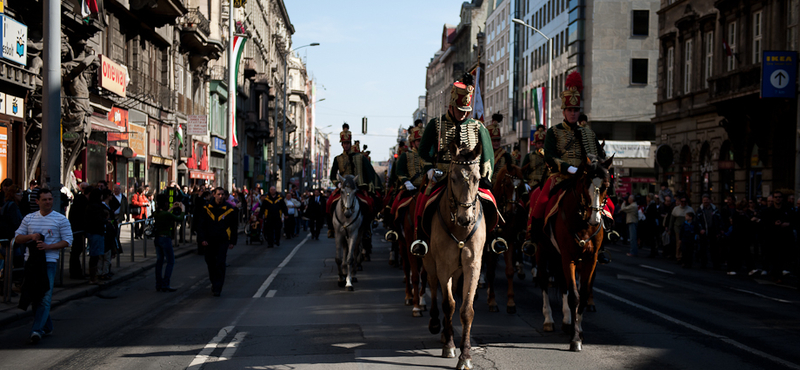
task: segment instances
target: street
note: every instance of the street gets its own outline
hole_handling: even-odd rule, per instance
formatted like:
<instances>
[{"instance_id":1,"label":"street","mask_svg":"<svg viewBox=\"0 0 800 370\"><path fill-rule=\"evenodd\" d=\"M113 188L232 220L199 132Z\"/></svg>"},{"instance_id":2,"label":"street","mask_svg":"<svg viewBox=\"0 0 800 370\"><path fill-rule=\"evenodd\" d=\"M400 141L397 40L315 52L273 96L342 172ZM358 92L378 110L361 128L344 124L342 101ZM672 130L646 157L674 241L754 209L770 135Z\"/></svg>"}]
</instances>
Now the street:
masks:
<instances>
[{"instance_id":1,"label":"street","mask_svg":"<svg viewBox=\"0 0 800 370\"><path fill-rule=\"evenodd\" d=\"M192 253L176 260L172 286L179 289L174 293L155 292L153 269L87 298L70 301L52 310L55 331L35 346L27 343L32 318L21 319L0 329L0 367L8 369L333 369L454 369L457 360L441 358L440 336L427 333L428 311L423 318L412 318L411 307L403 306L402 270L388 266L388 243L379 240L384 230L375 230L373 260L364 264L353 293L337 287L333 240L311 240L305 232L273 249L258 245L244 245L244 237L229 254L226 282L220 298L212 297L204 259ZM515 280L517 314L505 314L505 277L499 270L496 284L501 313L488 313L485 290L480 290L473 329L473 361L477 369L800 369L800 353L795 349L800 340L800 300L796 290L741 276L733 278L715 270L686 270L667 260L626 257L621 248L610 246L611 264L598 267L595 292L596 312L584 315L585 344L581 353L568 352L568 339L558 324L554 333L542 333L541 291L531 282L530 266L526 267L526 280ZM560 321L560 296L551 293L556 323Z\"/></svg>"}]
</instances>

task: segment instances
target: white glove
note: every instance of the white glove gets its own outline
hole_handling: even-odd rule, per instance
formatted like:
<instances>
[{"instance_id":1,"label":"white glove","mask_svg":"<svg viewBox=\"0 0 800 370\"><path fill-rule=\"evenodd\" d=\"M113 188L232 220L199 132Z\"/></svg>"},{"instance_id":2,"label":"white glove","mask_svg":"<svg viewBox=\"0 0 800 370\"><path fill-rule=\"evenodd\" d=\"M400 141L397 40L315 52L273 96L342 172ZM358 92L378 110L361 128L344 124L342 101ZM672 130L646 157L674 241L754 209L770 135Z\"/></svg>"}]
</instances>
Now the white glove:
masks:
<instances>
[{"instance_id":1,"label":"white glove","mask_svg":"<svg viewBox=\"0 0 800 370\"><path fill-rule=\"evenodd\" d=\"M431 169L427 172L427 176L429 180L434 181L435 181L435 169Z\"/></svg>"},{"instance_id":2,"label":"white glove","mask_svg":"<svg viewBox=\"0 0 800 370\"><path fill-rule=\"evenodd\" d=\"M411 182L407 180L404 184L408 191L412 191L416 189L416 188Z\"/></svg>"},{"instance_id":3,"label":"white glove","mask_svg":"<svg viewBox=\"0 0 800 370\"><path fill-rule=\"evenodd\" d=\"M573 166L569 166L567 170L569 174L576 174L578 169L578 168Z\"/></svg>"},{"instance_id":4,"label":"white glove","mask_svg":"<svg viewBox=\"0 0 800 370\"><path fill-rule=\"evenodd\" d=\"M525 183L526 192L530 192L532 188L531 188L529 184Z\"/></svg>"},{"instance_id":5,"label":"white glove","mask_svg":"<svg viewBox=\"0 0 800 370\"><path fill-rule=\"evenodd\" d=\"M343 185L342 184L340 181L337 185L338 188L341 189Z\"/></svg>"}]
</instances>

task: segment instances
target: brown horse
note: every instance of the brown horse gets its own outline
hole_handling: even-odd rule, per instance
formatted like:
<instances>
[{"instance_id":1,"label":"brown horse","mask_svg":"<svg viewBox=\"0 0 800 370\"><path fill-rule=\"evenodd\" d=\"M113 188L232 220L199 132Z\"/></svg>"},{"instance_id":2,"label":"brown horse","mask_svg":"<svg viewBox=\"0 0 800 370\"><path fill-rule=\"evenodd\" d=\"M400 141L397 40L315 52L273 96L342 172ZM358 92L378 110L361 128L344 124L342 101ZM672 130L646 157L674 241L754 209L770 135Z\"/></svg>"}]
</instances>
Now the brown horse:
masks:
<instances>
[{"instance_id":1,"label":"brown horse","mask_svg":"<svg viewBox=\"0 0 800 370\"><path fill-rule=\"evenodd\" d=\"M437 302L438 287L441 283L443 296L442 309L444 313L443 352L441 357L454 358L455 354L454 335L452 317L455 312L455 301L452 290L463 273L463 299L460 309L460 316L462 327L461 349L457 369L472 369L470 336L474 312L473 305L480 271L486 233L483 207L479 201L480 161L481 148L480 143L471 149L458 147L452 142L449 147L452 160L447 175L447 186L443 190L431 223L431 249L423 259L430 286L431 302L429 329L432 334L438 334L442 328Z\"/></svg>"},{"instance_id":2,"label":"brown horse","mask_svg":"<svg viewBox=\"0 0 800 370\"><path fill-rule=\"evenodd\" d=\"M515 272L524 277L521 267L522 260L518 253L519 249L518 234L525 231L527 216L527 208L524 203L526 190L523 173L519 166L510 164L498 171L492 192L498 203L503 220L496 231L508 244L508 250L503 254L505 261L505 273L508 285L507 300L507 313L516 313L516 305L514 299L514 293L513 280ZM490 312L499 312L495 297L494 282L498 257L497 253L486 253L484 256L486 281L488 289L488 303Z\"/></svg>"},{"instance_id":3,"label":"brown horse","mask_svg":"<svg viewBox=\"0 0 800 370\"><path fill-rule=\"evenodd\" d=\"M558 209L550 218L545 227L546 233L536 233L540 242L536 253L537 271L537 284L542 288L544 323L544 331L553 331L553 321L548 295L549 275L554 276L566 302L562 301L564 330L571 334L570 351L581 351L582 347L583 333L581 325L583 314L591 297L598 252L604 237L601 214L607 198L607 191L609 182L608 171L613 159L599 162L594 157L588 157L579 167L575 176L561 182L553 191L563 190L563 194L558 204Z\"/></svg>"},{"instance_id":4,"label":"brown horse","mask_svg":"<svg viewBox=\"0 0 800 370\"><path fill-rule=\"evenodd\" d=\"M414 220L416 216L415 212L416 208L417 194L414 194L408 206L402 211L397 220L397 229L402 231L398 239L399 251L402 260L405 279L405 305L413 305L412 312L412 316L417 317L423 317L422 312L427 309L427 305L424 299L426 273L422 266L422 260L419 256L413 255L410 251L410 244L414 239Z\"/></svg>"}]
</instances>

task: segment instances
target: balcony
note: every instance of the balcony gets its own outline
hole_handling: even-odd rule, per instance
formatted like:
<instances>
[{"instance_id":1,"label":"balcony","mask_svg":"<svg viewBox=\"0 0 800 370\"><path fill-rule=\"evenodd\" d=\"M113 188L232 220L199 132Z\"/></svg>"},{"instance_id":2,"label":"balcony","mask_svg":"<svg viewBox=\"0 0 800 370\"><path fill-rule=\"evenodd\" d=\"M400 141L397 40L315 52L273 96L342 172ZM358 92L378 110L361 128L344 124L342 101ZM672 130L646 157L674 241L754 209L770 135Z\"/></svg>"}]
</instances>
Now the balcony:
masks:
<instances>
[{"instance_id":1,"label":"balcony","mask_svg":"<svg viewBox=\"0 0 800 370\"><path fill-rule=\"evenodd\" d=\"M190 9L187 14L184 15L180 23L184 31L198 31L202 33L206 38L210 36L210 22L200 11L200 7Z\"/></svg>"},{"instance_id":2,"label":"balcony","mask_svg":"<svg viewBox=\"0 0 800 370\"><path fill-rule=\"evenodd\" d=\"M156 28L164 26L168 24L173 24L176 19L188 13L188 10L185 5L186 0L130 0L130 8L143 22L152 27Z\"/></svg>"},{"instance_id":3,"label":"balcony","mask_svg":"<svg viewBox=\"0 0 800 370\"><path fill-rule=\"evenodd\" d=\"M209 41L210 29L210 21L201 13L199 7L190 9L188 13L181 17L179 24L181 43L181 47L189 52L190 62L190 68L195 69L205 64L210 60L219 59L223 50L223 45L216 41Z\"/></svg>"},{"instance_id":4,"label":"balcony","mask_svg":"<svg viewBox=\"0 0 800 370\"><path fill-rule=\"evenodd\" d=\"M141 101L155 106L159 106L166 110L174 110L175 101L173 92L165 85L139 70L130 68L129 73L131 80L126 93L131 97L135 97Z\"/></svg>"},{"instance_id":5,"label":"balcony","mask_svg":"<svg viewBox=\"0 0 800 370\"><path fill-rule=\"evenodd\" d=\"M256 61L251 57L246 57L242 59L242 63L244 68L244 74L245 78L250 78L255 76L259 74Z\"/></svg>"},{"instance_id":6,"label":"balcony","mask_svg":"<svg viewBox=\"0 0 800 370\"><path fill-rule=\"evenodd\" d=\"M757 65L739 69L709 78L709 104L714 104L724 100L736 98L752 94L756 94L760 91L761 77L761 65Z\"/></svg>"}]
</instances>

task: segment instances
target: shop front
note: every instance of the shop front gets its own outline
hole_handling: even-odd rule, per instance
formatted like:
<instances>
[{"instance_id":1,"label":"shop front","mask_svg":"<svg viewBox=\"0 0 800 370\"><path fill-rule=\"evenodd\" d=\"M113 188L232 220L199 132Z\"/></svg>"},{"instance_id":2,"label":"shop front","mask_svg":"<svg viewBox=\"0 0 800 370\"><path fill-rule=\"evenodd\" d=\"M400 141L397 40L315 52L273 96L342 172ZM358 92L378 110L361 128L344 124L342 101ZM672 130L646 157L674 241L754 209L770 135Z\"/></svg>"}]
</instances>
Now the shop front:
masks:
<instances>
[{"instance_id":1,"label":"shop front","mask_svg":"<svg viewBox=\"0 0 800 370\"><path fill-rule=\"evenodd\" d=\"M214 172L209 170L208 144L197 141L193 141L190 147L192 150L191 154L186 160L189 177L187 184L193 186L198 185L203 185L207 183L213 184L216 176Z\"/></svg>"},{"instance_id":2,"label":"shop front","mask_svg":"<svg viewBox=\"0 0 800 370\"><path fill-rule=\"evenodd\" d=\"M655 156L656 146L649 141L613 141L609 140L605 142L604 149L607 157L614 156L613 163L613 170L615 174L616 182L614 185L617 196L622 197L630 195L644 195L657 192L658 187L656 183L655 168Z\"/></svg>"},{"instance_id":3,"label":"shop front","mask_svg":"<svg viewBox=\"0 0 800 370\"><path fill-rule=\"evenodd\" d=\"M148 148L149 157L148 182L152 190L159 191L167 187L172 179L172 172L171 168L174 163L172 155L173 151L169 144L170 140L170 127L150 118L147 129L149 138L149 150Z\"/></svg>"},{"instance_id":4,"label":"shop front","mask_svg":"<svg viewBox=\"0 0 800 370\"><path fill-rule=\"evenodd\" d=\"M215 175L214 186L223 186L226 178L225 170L226 166L226 152L227 148L225 139L216 136L212 136L211 156L209 158L209 166L211 170Z\"/></svg>"},{"instance_id":5,"label":"shop front","mask_svg":"<svg viewBox=\"0 0 800 370\"><path fill-rule=\"evenodd\" d=\"M8 178L14 179L16 184L25 187L23 178L25 169L24 162L25 143L24 138L24 123L25 101L22 97L6 93L0 93L0 180Z\"/></svg>"}]
</instances>

